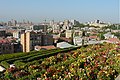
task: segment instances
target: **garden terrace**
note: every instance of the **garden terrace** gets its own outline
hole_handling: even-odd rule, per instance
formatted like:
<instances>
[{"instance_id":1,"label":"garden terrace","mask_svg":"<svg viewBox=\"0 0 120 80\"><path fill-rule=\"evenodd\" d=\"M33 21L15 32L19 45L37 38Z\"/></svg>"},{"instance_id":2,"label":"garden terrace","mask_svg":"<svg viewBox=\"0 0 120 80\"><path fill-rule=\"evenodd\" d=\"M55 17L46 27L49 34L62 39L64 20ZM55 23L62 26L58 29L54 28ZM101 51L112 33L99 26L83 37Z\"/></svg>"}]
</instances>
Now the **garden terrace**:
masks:
<instances>
[{"instance_id":1,"label":"garden terrace","mask_svg":"<svg viewBox=\"0 0 120 80\"><path fill-rule=\"evenodd\" d=\"M15 65L16 67L12 69L5 65L7 65L9 64L9 60L11 60L11 59L6 60L2 60L1 65L5 66L6 66L7 69L6 71L0 74L1 79L5 79L16 80L16 79L21 80L35 80L38 78L42 79L43 80L51 80L62 79L69 80L73 79L80 80L78 79L85 80L114 80L120 73L120 56L119 45L104 43L102 44L90 45L81 47L73 48L62 49L54 50L52 52L52 50L42 54L43 53L37 52L35 53L36 55L30 56L25 58L18 57L19 59L12 60ZM43 50L42 52L44 52ZM25 57L24 55L23 57ZM10 62L11 64L11 61Z\"/></svg>"}]
</instances>

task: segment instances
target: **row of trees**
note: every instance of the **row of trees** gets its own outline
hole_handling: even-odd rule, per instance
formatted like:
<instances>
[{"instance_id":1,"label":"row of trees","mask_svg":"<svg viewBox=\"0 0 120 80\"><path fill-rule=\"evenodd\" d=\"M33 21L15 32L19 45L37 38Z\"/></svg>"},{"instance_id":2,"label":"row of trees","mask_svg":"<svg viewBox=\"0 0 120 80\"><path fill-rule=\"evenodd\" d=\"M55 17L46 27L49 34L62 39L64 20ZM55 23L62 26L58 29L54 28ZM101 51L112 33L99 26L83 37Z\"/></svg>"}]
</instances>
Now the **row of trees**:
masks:
<instances>
[{"instance_id":1,"label":"row of trees","mask_svg":"<svg viewBox=\"0 0 120 80\"><path fill-rule=\"evenodd\" d=\"M109 29L107 28L114 30L120 30L120 25L118 25L112 24L114 25L110 25L102 28L105 29Z\"/></svg>"}]
</instances>

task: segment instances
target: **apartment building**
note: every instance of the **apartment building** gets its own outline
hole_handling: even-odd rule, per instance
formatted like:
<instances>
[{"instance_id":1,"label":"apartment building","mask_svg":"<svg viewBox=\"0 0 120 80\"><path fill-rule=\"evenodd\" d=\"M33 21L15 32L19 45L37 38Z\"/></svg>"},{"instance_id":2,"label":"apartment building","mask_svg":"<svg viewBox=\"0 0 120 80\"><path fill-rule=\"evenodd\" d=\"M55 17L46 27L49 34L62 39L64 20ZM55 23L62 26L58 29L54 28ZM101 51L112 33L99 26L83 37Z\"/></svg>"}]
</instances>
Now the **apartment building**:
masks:
<instances>
[{"instance_id":1,"label":"apartment building","mask_svg":"<svg viewBox=\"0 0 120 80\"><path fill-rule=\"evenodd\" d=\"M40 30L44 32L48 31L47 30L47 25L31 25L33 26L29 26L30 30Z\"/></svg>"},{"instance_id":2,"label":"apartment building","mask_svg":"<svg viewBox=\"0 0 120 80\"><path fill-rule=\"evenodd\" d=\"M6 39L0 39L0 54L5 54L14 53L14 45L10 40Z\"/></svg>"},{"instance_id":3,"label":"apartment building","mask_svg":"<svg viewBox=\"0 0 120 80\"><path fill-rule=\"evenodd\" d=\"M34 46L38 46L36 45L41 46L53 45L53 36L49 34L41 32L27 31L29 32L26 32L22 34L21 35L21 43L23 52L31 52L29 51L34 50Z\"/></svg>"}]
</instances>

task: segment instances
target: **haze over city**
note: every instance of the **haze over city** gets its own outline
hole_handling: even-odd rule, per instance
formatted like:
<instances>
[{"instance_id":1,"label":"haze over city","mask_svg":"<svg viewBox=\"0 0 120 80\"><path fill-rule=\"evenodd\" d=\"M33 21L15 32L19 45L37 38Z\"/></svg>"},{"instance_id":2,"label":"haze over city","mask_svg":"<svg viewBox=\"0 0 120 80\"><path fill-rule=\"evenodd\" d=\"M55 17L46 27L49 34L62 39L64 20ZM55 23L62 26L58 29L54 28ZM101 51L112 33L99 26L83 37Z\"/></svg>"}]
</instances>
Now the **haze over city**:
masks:
<instances>
[{"instance_id":1,"label":"haze over city","mask_svg":"<svg viewBox=\"0 0 120 80\"><path fill-rule=\"evenodd\" d=\"M115 23L119 23L120 22L119 11L120 13L119 6L120 8L119 3L120 3L119 0L1 0L0 10L0 21L8 21L12 19L19 20L17 21L22 21L23 19L32 21L36 23L44 21L46 19L47 21L52 20L59 21L67 19L75 19L80 21L81 22L94 21L92 20L98 19L107 22Z\"/></svg>"}]
</instances>

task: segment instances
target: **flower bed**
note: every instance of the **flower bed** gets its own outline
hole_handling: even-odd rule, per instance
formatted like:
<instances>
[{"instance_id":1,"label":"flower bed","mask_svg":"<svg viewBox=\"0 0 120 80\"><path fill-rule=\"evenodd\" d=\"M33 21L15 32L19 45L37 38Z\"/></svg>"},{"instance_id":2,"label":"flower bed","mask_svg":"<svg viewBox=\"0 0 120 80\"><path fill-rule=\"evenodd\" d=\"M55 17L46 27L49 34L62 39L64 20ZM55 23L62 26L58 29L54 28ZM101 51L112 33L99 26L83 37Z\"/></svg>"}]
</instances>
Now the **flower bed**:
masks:
<instances>
[{"instance_id":1,"label":"flower bed","mask_svg":"<svg viewBox=\"0 0 120 80\"><path fill-rule=\"evenodd\" d=\"M40 79L47 80L51 80L62 79L69 80L74 79L79 80L97 80L95 79L102 80L114 80L120 73L120 54L118 50L116 50L116 47L119 47L114 44L102 43L104 44L90 45L86 47L82 47L76 50L61 52L58 54L54 54L54 56L52 56L45 58L41 59L37 58L38 60L35 59L36 61L27 62L25 67L23 68L18 69L15 73L20 73L19 76L21 77L15 77L14 74L13 74L9 72L8 73L1 77L5 77L2 79L10 79L29 80L33 80L38 78ZM25 75L20 75L23 74L24 72ZM21 69L22 71L23 73L22 72L21 74ZM32 60L34 60L33 58ZM9 73L9 77L8 75Z\"/></svg>"}]
</instances>

